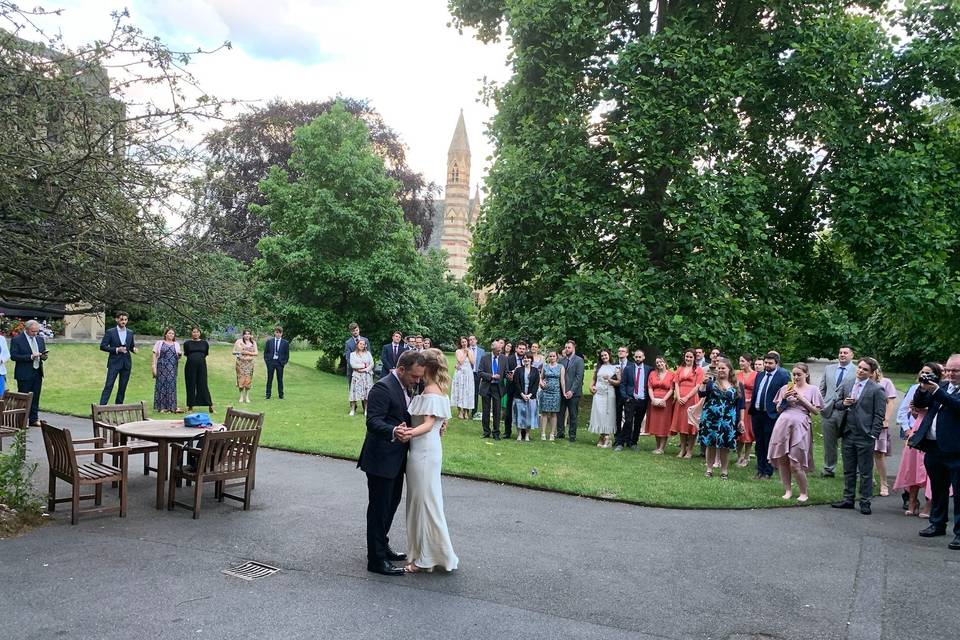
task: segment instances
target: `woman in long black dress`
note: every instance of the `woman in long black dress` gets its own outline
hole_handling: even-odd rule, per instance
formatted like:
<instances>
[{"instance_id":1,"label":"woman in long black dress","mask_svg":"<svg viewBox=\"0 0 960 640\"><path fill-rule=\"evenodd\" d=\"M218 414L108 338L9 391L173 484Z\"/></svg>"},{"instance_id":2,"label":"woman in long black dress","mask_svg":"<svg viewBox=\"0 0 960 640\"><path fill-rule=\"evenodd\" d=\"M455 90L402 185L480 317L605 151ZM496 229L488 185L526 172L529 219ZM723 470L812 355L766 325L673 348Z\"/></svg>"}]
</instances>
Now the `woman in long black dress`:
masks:
<instances>
[{"instance_id":1,"label":"woman in long black dress","mask_svg":"<svg viewBox=\"0 0 960 640\"><path fill-rule=\"evenodd\" d=\"M200 406L207 405L209 412L213 413L214 409L208 386L206 359L209 353L209 345L207 341L201 338L201 331L199 327L193 327L190 340L185 340L183 344L183 353L186 358L184 373L188 411L192 411L194 406Z\"/></svg>"}]
</instances>

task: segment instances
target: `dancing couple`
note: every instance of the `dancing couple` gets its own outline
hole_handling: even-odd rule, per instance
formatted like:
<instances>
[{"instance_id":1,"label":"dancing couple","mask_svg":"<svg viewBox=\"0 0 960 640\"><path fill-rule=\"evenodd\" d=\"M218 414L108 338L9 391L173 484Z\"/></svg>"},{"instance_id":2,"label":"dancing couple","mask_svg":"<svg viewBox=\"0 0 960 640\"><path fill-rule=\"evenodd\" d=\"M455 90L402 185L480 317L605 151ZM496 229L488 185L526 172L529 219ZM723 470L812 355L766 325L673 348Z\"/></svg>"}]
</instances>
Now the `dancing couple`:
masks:
<instances>
[{"instance_id":1,"label":"dancing couple","mask_svg":"<svg viewBox=\"0 0 960 640\"><path fill-rule=\"evenodd\" d=\"M368 570L383 575L401 575L405 573L430 572L437 566L449 572L456 569L459 561L453 550L444 515L440 473L442 457L441 436L451 415L447 393L451 382L444 354L439 349L428 349L422 352L406 351L400 355L396 368L374 385L367 398L366 435L357 466L368 475L367 537ZM402 495L404 475L407 481L406 526L408 544L406 553L399 553L390 548L388 534ZM415 394L422 378L424 383L422 394ZM404 567L395 566L392 561L409 561Z\"/></svg>"}]
</instances>

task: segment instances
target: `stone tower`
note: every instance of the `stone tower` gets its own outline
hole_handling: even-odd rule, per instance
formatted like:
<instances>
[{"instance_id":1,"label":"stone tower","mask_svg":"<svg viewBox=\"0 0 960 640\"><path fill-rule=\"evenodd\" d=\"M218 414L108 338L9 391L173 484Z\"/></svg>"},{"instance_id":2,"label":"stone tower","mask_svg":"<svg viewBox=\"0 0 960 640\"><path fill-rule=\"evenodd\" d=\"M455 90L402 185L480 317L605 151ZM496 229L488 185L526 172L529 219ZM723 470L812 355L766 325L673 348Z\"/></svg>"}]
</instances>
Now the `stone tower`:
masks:
<instances>
[{"instance_id":1,"label":"stone tower","mask_svg":"<svg viewBox=\"0 0 960 640\"><path fill-rule=\"evenodd\" d=\"M447 177L445 193L442 230L440 247L448 253L448 271L461 280L467 271L467 260L472 238L470 227L470 176L471 156L462 109L448 151Z\"/></svg>"}]
</instances>

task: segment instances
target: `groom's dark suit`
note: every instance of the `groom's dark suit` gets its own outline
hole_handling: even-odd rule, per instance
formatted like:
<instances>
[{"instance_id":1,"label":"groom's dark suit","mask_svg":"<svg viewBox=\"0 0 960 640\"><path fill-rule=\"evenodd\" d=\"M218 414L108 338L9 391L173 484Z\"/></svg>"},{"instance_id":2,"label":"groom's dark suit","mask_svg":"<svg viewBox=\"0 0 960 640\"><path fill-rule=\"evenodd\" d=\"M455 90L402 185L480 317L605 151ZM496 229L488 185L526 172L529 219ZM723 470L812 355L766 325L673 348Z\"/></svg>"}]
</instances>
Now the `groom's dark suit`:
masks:
<instances>
[{"instance_id":1,"label":"groom's dark suit","mask_svg":"<svg viewBox=\"0 0 960 640\"><path fill-rule=\"evenodd\" d=\"M402 423L411 426L406 393L396 375L391 374L385 376L372 387L367 399L366 435L357 465L367 474L369 502L367 512L367 532L368 566L388 561L388 532L401 499L408 444L394 439L394 429Z\"/></svg>"}]
</instances>

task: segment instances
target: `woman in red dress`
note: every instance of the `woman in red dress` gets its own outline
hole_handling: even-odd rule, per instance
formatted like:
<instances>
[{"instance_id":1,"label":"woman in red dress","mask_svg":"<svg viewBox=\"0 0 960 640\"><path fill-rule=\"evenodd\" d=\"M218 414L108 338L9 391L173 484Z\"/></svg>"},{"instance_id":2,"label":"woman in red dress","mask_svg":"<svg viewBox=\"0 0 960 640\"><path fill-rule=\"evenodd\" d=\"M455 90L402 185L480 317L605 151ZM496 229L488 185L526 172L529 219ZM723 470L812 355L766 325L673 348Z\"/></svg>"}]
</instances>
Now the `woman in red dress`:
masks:
<instances>
[{"instance_id":1,"label":"woman in red dress","mask_svg":"<svg viewBox=\"0 0 960 640\"><path fill-rule=\"evenodd\" d=\"M736 375L737 382L743 386L744 392L744 406L750 407L751 405L757 372L753 369L753 357L747 353L740 355L739 362L740 369ZM751 417L748 411L743 411L744 431L737 436L737 459L736 466L745 467L749 464L750 452L752 445L755 440L752 430Z\"/></svg>"},{"instance_id":2,"label":"woman in red dress","mask_svg":"<svg viewBox=\"0 0 960 640\"><path fill-rule=\"evenodd\" d=\"M675 371L674 390L675 401L671 425L671 433L680 434L680 451L677 457L691 459L697 432L697 427L689 422L688 410L697 400L697 389L704 379L704 370L696 365L695 356L693 349L687 349L683 355L683 364Z\"/></svg>"},{"instance_id":3,"label":"woman in red dress","mask_svg":"<svg viewBox=\"0 0 960 640\"><path fill-rule=\"evenodd\" d=\"M652 454L663 454L670 432L673 413L674 375L667 367L664 357L657 357L655 361L656 369L648 376L648 396L650 400L647 415L647 433L654 436L656 440L656 447Z\"/></svg>"}]
</instances>

